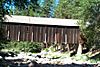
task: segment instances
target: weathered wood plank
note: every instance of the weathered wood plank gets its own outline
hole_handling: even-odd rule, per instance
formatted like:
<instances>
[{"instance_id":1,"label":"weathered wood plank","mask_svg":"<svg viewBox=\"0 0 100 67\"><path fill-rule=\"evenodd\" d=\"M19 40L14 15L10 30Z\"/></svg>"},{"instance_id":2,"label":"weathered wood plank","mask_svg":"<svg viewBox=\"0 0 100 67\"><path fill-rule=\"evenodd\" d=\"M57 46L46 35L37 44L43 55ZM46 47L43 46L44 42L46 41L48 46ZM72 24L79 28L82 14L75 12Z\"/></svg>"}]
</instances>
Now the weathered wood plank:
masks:
<instances>
[{"instance_id":1,"label":"weathered wood plank","mask_svg":"<svg viewBox=\"0 0 100 67\"><path fill-rule=\"evenodd\" d=\"M79 28L77 27L70 27L60 26L56 26L42 25L37 25L23 24L11 23L13 24L9 23L11 24L8 23L3 24L5 25L4 28L5 26L4 30L5 28L6 35L8 39L10 38L12 40L16 40L21 41L19 40L23 41L42 42L55 43L59 42L57 43L64 43L73 44L77 44L78 42L79 32Z\"/></svg>"},{"instance_id":2,"label":"weathered wood plank","mask_svg":"<svg viewBox=\"0 0 100 67\"><path fill-rule=\"evenodd\" d=\"M34 38L33 35L34 35L33 30L33 26L31 26L30 31L30 35L31 41L32 43L34 39L32 38Z\"/></svg>"}]
</instances>

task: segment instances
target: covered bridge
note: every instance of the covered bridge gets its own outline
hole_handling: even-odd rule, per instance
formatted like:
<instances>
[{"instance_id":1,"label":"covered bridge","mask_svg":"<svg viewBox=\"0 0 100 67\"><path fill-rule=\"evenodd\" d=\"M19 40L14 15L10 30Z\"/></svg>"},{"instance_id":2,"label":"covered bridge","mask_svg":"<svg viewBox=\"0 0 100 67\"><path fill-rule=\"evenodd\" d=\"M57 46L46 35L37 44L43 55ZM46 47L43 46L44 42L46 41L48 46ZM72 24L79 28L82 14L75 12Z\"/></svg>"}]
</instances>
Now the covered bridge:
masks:
<instances>
[{"instance_id":1,"label":"covered bridge","mask_svg":"<svg viewBox=\"0 0 100 67\"><path fill-rule=\"evenodd\" d=\"M55 43L63 43L74 44L78 44L79 42L78 38L79 36L79 26L77 24L78 20L69 19L65 19L51 18L36 17L22 16L12 15L10 16L6 15L6 19L4 23L3 21L3 27L5 31L7 39L18 41L25 41L40 42Z\"/></svg>"}]
</instances>

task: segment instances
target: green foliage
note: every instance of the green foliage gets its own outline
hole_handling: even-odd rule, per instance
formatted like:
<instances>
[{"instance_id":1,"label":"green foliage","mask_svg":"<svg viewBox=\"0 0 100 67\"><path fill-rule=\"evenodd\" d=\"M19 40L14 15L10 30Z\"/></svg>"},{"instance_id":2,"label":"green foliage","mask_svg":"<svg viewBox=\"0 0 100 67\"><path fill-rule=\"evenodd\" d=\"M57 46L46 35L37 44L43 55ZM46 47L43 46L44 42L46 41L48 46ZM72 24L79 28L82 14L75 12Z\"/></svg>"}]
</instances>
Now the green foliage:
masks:
<instances>
[{"instance_id":1,"label":"green foliage","mask_svg":"<svg viewBox=\"0 0 100 67\"><path fill-rule=\"evenodd\" d=\"M89 20L89 24L88 27L87 27L85 32L87 37L88 37L88 44L92 46L90 47L96 48L94 49L99 49L100 47L100 34L99 36L100 32L100 13L99 15L100 11L100 1L94 1L91 3L91 7L87 10L90 12L90 16L88 20Z\"/></svg>"},{"instance_id":2,"label":"green foliage","mask_svg":"<svg viewBox=\"0 0 100 67\"><path fill-rule=\"evenodd\" d=\"M24 41L26 42L20 41L21 42L14 41L9 42L7 45L6 43L5 49L16 51L18 51L31 52L36 53L41 51L42 47L41 48L41 43L33 42L28 42Z\"/></svg>"},{"instance_id":3,"label":"green foliage","mask_svg":"<svg viewBox=\"0 0 100 67\"><path fill-rule=\"evenodd\" d=\"M6 46L4 45L7 41L5 35L4 37L5 34L3 29L1 27L0 30L0 50Z\"/></svg>"},{"instance_id":4,"label":"green foliage","mask_svg":"<svg viewBox=\"0 0 100 67\"><path fill-rule=\"evenodd\" d=\"M50 50L51 52L55 52L55 47L51 46L47 49Z\"/></svg>"},{"instance_id":5,"label":"green foliage","mask_svg":"<svg viewBox=\"0 0 100 67\"><path fill-rule=\"evenodd\" d=\"M39 5L37 1L39 0L30 0L30 2L27 1L29 0L14 0L15 4L13 5L15 5L15 9L13 14L16 15L29 16L36 16L38 12L37 9L39 9ZM12 2L13 2L13 1L12 0Z\"/></svg>"},{"instance_id":6,"label":"green foliage","mask_svg":"<svg viewBox=\"0 0 100 67\"><path fill-rule=\"evenodd\" d=\"M47 48L45 48L44 51L47 52L50 50Z\"/></svg>"},{"instance_id":7,"label":"green foliage","mask_svg":"<svg viewBox=\"0 0 100 67\"><path fill-rule=\"evenodd\" d=\"M91 6L90 5L89 0L80 0L82 1L78 0L72 0L74 1L68 0L60 0L60 2L55 12L55 17L61 18L65 18L69 19L67 18L76 19L83 19L83 17L87 17L88 20L89 13L87 9ZM85 16L86 15L88 16Z\"/></svg>"},{"instance_id":8,"label":"green foliage","mask_svg":"<svg viewBox=\"0 0 100 67\"><path fill-rule=\"evenodd\" d=\"M82 54L83 55L76 55L74 58L75 60L80 61L88 61L89 59L90 58L86 55Z\"/></svg>"},{"instance_id":9,"label":"green foliage","mask_svg":"<svg viewBox=\"0 0 100 67\"><path fill-rule=\"evenodd\" d=\"M93 58L95 59L91 59L88 55L84 54L80 55L76 55L72 57L74 60L78 61L82 61L83 62L88 61L90 63L96 63L100 62L100 58L98 57Z\"/></svg>"},{"instance_id":10,"label":"green foliage","mask_svg":"<svg viewBox=\"0 0 100 67\"><path fill-rule=\"evenodd\" d=\"M91 59L89 60L91 64L92 63L96 63L100 62L100 59L98 58L96 59Z\"/></svg>"},{"instance_id":11,"label":"green foliage","mask_svg":"<svg viewBox=\"0 0 100 67\"><path fill-rule=\"evenodd\" d=\"M77 23L80 25L80 28L83 34L84 33L86 35L87 39L87 45L88 43L87 47L91 48L92 47L98 48L99 50L100 46L100 34L99 36L100 32L100 0L72 0L74 1L68 0L60 0L59 4L55 12L55 15L54 16L58 18L62 18L73 19L79 19L83 21Z\"/></svg>"},{"instance_id":12,"label":"green foliage","mask_svg":"<svg viewBox=\"0 0 100 67\"><path fill-rule=\"evenodd\" d=\"M0 0L0 51L4 46L1 44L5 42L4 32L2 28L2 22L3 22L5 18L4 19L5 14L8 14L8 10L7 12L8 9L4 9L3 6L4 0Z\"/></svg>"},{"instance_id":13,"label":"green foliage","mask_svg":"<svg viewBox=\"0 0 100 67\"><path fill-rule=\"evenodd\" d=\"M7 14L9 14L8 10L10 9L4 9L4 5L3 5L5 2L5 0L0 0L0 29L1 27L1 22L3 22L5 18L3 17Z\"/></svg>"},{"instance_id":14,"label":"green foliage","mask_svg":"<svg viewBox=\"0 0 100 67\"><path fill-rule=\"evenodd\" d=\"M39 0L30 0L30 2L27 1L29 0L12 0L11 3L14 1L15 2L14 6L15 4L15 10L12 12L9 13L16 15L29 16L42 17L50 17L50 13L51 7L54 5L52 5L54 2L54 0L46 0L43 2L43 6L40 5L38 1Z\"/></svg>"},{"instance_id":15,"label":"green foliage","mask_svg":"<svg viewBox=\"0 0 100 67\"><path fill-rule=\"evenodd\" d=\"M48 48L47 48L42 49L46 52L55 52L55 50L56 52L55 47L51 46Z\"/></svg>"},{"instance_id":16,"label":"green foliage","mask_svg":"<svg viewBox=\"0 0 100 67\"><path fill-rule=\"evenodd\" d=\"M41 10L42 15L40 16L46 17L50 17L51 16L50 12L51 13L50 11L52 11L54 7L54 0L44 0L43 6L41 6L41 8L42 12Z\"/></svg>"}]
</instances>

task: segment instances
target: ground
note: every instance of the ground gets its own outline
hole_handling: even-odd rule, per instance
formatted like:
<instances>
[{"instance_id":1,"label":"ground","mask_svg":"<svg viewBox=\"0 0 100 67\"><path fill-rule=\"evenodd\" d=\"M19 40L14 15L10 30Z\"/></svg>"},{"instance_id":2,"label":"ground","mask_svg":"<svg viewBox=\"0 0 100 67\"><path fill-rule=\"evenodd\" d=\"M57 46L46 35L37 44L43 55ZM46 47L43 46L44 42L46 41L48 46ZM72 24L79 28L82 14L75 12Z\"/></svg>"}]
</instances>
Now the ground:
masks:
<instances>
[{"instance_id":1,"label":"ground","mask_svg":"<svg viewBox=\"0 0 100 67\"><path fill-rule=\"evenodd\" d=\"M100 66L100 61L96 63L90 63L90 61L89 61L87 56L81 55L83 56L76 55L76 58L75 56L73 57L69 57L69 55L65 53L61 53L60 51L56 52L48 51L49 52L43 51L39 52L41 53L29 53L21 52L16 55L12 57L11 58L11 53L8 57L2 58L1 56L0 63L0 67L9 67L7 66L12 67L96 67Z\"/></svg>"}]
</instances>

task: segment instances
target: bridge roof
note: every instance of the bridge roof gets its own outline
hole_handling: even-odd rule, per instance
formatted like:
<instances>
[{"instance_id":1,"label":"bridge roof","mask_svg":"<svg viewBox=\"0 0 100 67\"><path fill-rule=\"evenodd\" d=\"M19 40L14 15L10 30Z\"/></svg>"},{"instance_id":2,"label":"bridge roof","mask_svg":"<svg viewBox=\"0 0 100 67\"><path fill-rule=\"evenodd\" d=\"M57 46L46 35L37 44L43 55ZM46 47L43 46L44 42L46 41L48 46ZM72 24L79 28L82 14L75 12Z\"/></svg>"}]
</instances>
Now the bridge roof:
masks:
<instances>
[{"instance_id":1,"label":"bridge roof","mask_svg":"<svg viewBox=\"0 0 100 67\"><path fill-rule=\"evenodd\" d=\"M6 22L12 23L12 22L16 23L20 23L33 24L46 25L52 25L65 26L80 26L76 23L80 20L72 19L66 19L52 18L38 17L22 16L14 15L9 16L8 15L4 16L6 17L5 23Z\"/></svg>"}]
</instances>

